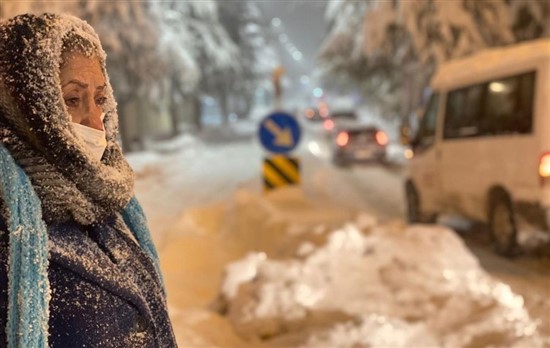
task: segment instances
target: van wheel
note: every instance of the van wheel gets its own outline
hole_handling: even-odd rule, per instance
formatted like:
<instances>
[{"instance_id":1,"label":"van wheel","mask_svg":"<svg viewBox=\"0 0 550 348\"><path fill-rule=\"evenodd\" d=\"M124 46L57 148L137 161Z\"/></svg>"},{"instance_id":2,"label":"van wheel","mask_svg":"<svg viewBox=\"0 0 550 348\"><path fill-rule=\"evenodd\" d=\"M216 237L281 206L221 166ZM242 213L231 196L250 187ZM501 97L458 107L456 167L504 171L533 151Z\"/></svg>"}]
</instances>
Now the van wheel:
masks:
<instances>
[{"instance_id":1,"label":"van wheel","mask_svg":"<svg viewBox=\"0 0 550 348\"><path fill-rule=\"evenodd\" d=\"M517 250L517 225L512 203L508 195L501 192L494 196L491 201L489 221L490 223L490 230L493 246L496 252L501 255L507 257L513 257Z\"/></svg>"},{"instance_id":2,"label":"van wheel","mask_svg":"<svg viewBox=\"0 0 550 348\"><path fill-rule=\"evenodd\" d=\"M407 182L406 186L407 220L410 223L417 223L422 222L420 208L420 203L418 194L414 186L411 182Z\"/></svg>"},{"instance_id":3,"label":"van wheel","mask_svg":"<svg viewBox=\"0 0 550 348\"><path fill-rule=\"evenodd\" d=\"M406 193L407 209L407 219L408 223L436 223L438 218L438 213L428 214L424 214L421 209L420 197L413 183L408 181L405 188Z\"/></svg>"}]
</instances>

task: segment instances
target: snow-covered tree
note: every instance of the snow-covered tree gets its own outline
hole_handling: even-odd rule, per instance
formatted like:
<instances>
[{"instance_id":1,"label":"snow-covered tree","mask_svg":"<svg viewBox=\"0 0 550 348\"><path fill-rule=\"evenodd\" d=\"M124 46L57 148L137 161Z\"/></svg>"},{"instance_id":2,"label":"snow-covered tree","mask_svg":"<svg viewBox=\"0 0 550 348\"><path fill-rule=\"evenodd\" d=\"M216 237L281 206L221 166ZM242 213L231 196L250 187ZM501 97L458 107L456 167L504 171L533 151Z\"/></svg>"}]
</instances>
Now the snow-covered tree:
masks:
<instances>
[{"instance_id":1,"label":"snow-covered tree","mask_svg":"<svg viewBox=\"0 0 550 348\"><path fill-rule=\"evenodd\" d=\"M326 8L325 19L329 25L329 33L320 50L320 57L325 61L336 69L341 69L346 67L352 62L356 62L360 60L362 56L361 43L361 31L364 15L368 4L364 1L356 1L334 0L328 3Z\"/></svg>"},{"instance_id":2,"label":"snow-covered tree","mask_svg":"<svg viewBox=\"0 0 550 348\"><path fill-rule=\"evenodd\" d=\"M130 2L122 1L106 2L98 0L79 1L79 9L76 14L90 23L97 31L108 54L108 67L119 105L123 142L128 149L131 142L137 141L141 142L150 124L149 119L157 115L146 105L158 106L160 87L163 78L168 73L166 61L159 51L159 28L152 13L151 5L147 2ZM133 132L129 131L132 125L137 125L137 129ZM134 139L129 139L131 132Z\"/></svg>"},{"instance_id":3,"label":"snow-covered tree","mask_svg":"<svg viewBox=\"0 0 550 348\"><path fill-rule=\"evenodd\" d=\"M438 65L448 60L466 56L484 48L504 45L550 35L550 3L546 0L458 0L454 1L436 0L362 0L332 0L327 8L327 15L334 24L319 55L328 72L339 73L344 72L361 86L369 96L383 96L377 100L389 109L403 116L418 104L431 75ZM394 92L396 98L384 97L388 92ZM390 88L382 88L378 82L381 78L386 80L381 84ZM334 30L344 26L349 30Z\"/></svg>"},{"instance_id":4,"label":"snow-covered tree","mask_svg":"<svg viewBox=\"0 0 550 348\"><path fill-rule=\"evenodd\" d=\"M235 75L229 91L233 102L232 110L241 116L247 116L253 104L255 92L259 85L269 77L277 62L273 57L275 53L273 46L268 39L267 24L257 4L252 1L229 2L219 1L220 20L232 40L237 46L239 50L239 75Z\"/></svg>"},{"instance_id":5,"label":"snow-covered tree","mask_svg":"<svg viewBox=\"0 0 550 348\"><path fill-rule=\"evenodd\" d=\"M169 74L165 77L163 85L171 119L173 133L178 133L180 123L189 121L198 128L200 127L200 108L196 108L191 112L181 107L184 101L191 101L194 105L198 104L197 88L202 75L196 59L196 49L193 36L188 27L190 19L190 12L187 6L179 6L174 2L153 2L151 5L156 16L160 30L160 49L166 62Z\"/></svg>"},{"instance_id":6,"label":"snow-covered tree","mask_svg":"<svg viewBox=\"0 0 550 348\"><path fill-rule=\"evenodd\" d=\"M527 1L523 0L511 0L510 6L511 10L512 29L516 40L518 41L529 40L541 37L550 37L550 1L546 0L531 0Z\"/></svg>"},{"instance_id":7,"label":"snow-covered tree","mask_svg":"<svg viewBox=\"0 0 550 348\"><path fill-rule=\"evenodd\" d=\"M242 115L246 115L251 105L253 94L258 78L266 73L265 63L268 59L270 48L265 39L264 20L257 4L251 1L228 2L208 0L204 1L172 0L155 3L157 13L166 32L175 34L168 41L173 46L181 46L201 72L198 87L201 93L211 95L217 98L225 121L232 110Z\"/></svg>"},{"instance_id":8,"label":"snow-covered tree","mask_svg":"<svg viewBox=\"0 0 550 348\"><path fill-rule=\"evenodd\" d=\"M381 112L387 115L398 113L396 109L399 102L399 97L396 92L401 83L401 77L395 67L395 59L387 59L388 55L393 57L393 50L388 47L385 37L386 33L380 39L380 47L387 51L384 55L373 52L369 55L364 53L364 23L376 4L372 1L361 1L336 0L328 2L325 17L329 24L329 33L323 44L319 53L321 76L324 85L326 89L349 90L354 85L363 92L366 101L382 107ZM388 19L380 17L372 19L386 23ZM382 5L391 4L390 2L381 2ZM382 28L380 24L374 28Z\"/></svg>"},{"instance_id":9,"label":"snow-covered tree","mask_svg":"<svg viewBox=\"0 0 550 348\"><path fill-rule=\"evenodd\" d=\"M449 59L458 58L487 47L512 43L514 39L511 29L508 5L505 0L477 1L400 1L396 7L396 11L400 12L401 16L397 18L401 21L396 25L402 25L411 38L413 50L417 58L422 62L431 62L439 64ZM369 25L366 21L366 31L370 33Z\"/></svg>"}]
</instances>

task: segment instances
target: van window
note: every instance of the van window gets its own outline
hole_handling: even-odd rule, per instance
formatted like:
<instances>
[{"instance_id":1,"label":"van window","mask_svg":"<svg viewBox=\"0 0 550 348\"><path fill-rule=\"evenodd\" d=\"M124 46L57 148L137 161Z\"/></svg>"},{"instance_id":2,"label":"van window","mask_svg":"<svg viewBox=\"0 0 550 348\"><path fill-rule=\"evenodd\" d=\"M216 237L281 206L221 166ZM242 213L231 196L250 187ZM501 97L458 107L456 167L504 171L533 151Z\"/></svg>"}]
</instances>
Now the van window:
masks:
<instances>
[{"instance_id":1,"label":"van window","mask_svg":"<svg viewBox=\"0 0 550 348\"><path fill-rule=\"evenodd\" d=\"M491 136L507 134L526 134L532 131L533 108L535 79L535 71L525 74L489 81L485 83L470 86L449 92L446 105L444 128L444 138L448 139L481 136Z\"/></svg>"},{"instance_id":2,"label":"van window","mask_svg":"<svg viewBox=\"0 0 550 348\"><path fill-rule=\"evenodd\" d=\"M423 117L420 123L419 129L413 146L419 150L425 149L434 144L435 140L437 120L437 116L439 103L439 94L433 94L430 99L427 107Z\"/></svg>"},{"instance_id":3,"label":"van window","mask_svg":"<svg viewBox=\"0 0 550 348\"><path fill-rule=\"evenodd\" d=\"M479 135L481 131L480 119L481 109L483 99L484 83L453 91L449 93L446 107L444 127L444 138L448 139L475 136Z\"/></svg>"},{"instance_id":4,"label":"van window","mask_svg":"<svg viewBox=\"0 0 550 348\"><path fill-rule=\"evenodd\" d=\"M491 81L487 85L487 95L485 103L484 118L484 135L512 134L517 133L521 134L530 133L532 130L532 121L534 89L535 73L529 73L513 77Z\"/></svg>"}]
</instances>

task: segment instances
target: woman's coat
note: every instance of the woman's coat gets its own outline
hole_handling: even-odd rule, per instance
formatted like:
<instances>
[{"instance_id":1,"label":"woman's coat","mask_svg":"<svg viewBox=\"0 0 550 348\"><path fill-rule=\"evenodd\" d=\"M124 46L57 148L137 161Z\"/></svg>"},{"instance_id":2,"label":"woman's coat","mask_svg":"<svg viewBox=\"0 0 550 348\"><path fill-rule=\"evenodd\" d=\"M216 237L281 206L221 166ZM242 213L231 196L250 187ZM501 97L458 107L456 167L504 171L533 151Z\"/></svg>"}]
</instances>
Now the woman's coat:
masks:
<instances>
[{"instance_id":1,"label":"woman's coat","mask_svg":"<svg viewBox=\"0 0 550 348\"><path fill-rule=\"evenodd\" d=\"M48 228L50 261L48 277L50 281L51 297L50 301L49 342L50 347L126 347L163 348L176 346L166 308L164 293L151 259L142 250L127 230L120 218L111 218L106 224L85 229L74 223L66 223ZM0 337L0 347L6 347L5 329L7 309L7 234L0 231Z\"/></svg>"}]
</instances>

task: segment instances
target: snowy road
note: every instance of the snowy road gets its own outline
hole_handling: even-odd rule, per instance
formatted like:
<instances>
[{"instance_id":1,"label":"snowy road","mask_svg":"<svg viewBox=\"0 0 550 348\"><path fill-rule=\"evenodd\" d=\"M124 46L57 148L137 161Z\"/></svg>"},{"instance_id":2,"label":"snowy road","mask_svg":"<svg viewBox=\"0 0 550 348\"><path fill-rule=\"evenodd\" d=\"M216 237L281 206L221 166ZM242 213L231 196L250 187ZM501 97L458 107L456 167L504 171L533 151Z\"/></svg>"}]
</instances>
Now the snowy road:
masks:
<instances>
[{"instance_id":1,"label":"snowy road","mask_svg":"<svg viewBox=\"0 0 550 348\"><path fill-rule=\"evenodd\" d=\"M171 305L178 332L178 340L195 343L197 347L215 343L224 346L244 346L223 319L204 309L216 298L221 282L221 272L224 264L235 260L259 245L271 242L268 238L261 240L251 234L239 236L215 236L210 232L224 229L221 225L239 223L235 214L242 214L234 205L245 204L254 198L238 191L261 193L260 169L263 153L254 137L211 132L199 139L184 137L174 143L157 146L156 152L129 156L138 175L137 193L148 216L153 234L163 259L163 266L171 296ZM323 138L307 132L297 153L302 163L302 185L304 194L310 199L319 203L318 210L326 210L321 214L326 221L343 221L361 211L369 212L383 222L403 224L404 208L402 193L402 173L400 169L374 165L337 168L331 164L328 145ZM542 326L550 329L548 314L550 310L550 278L548 262L526 259L508 261L496 256L475 238L467 238L474 253L488 272L511 286L516 293L522 295L532 315L542 321ZM193 340L194 335L186 331L191 329L207 336L208 341ZM212 337L207 328L214 326L219 333L219 337ZM201 222L202 233L197 234L196 222ZM288 207L290 215L302 206ZM237 194L230 206L226 201ZM223 245L223 249L215 249L216 245ZM225 137L230 141L219 141Z\"/></svg>"},{"instance_id":2,"label":"snowy road","mask_svg":"<svg viewBox=\"0 0 550 348\"><path fill-rule=\"evenodd\" d=\"M329 189L332 200L355 209L360 209L372 212L382 220L404 220L405 210L402 184L405 171L399 168L376 165L364 165L341 169L333 167L330 163L328 148L320 137L309 134L309 141L319 141L321 150L311 161L315 170L324 173L319 175L330 177L329 181L334 188ZM533 257L524 257L512 261L496 255L491 249L487 236L488 232L482 227L478 227L474 230L461 231L461 234L482 266L487 272L511 286L514 291L524 296L528 308L547 322L548 332L550 332L550 260Z\"/></svg>"},{"instance_id":3,"label":"snowy road","mask_svg":"<svg viewBox=\"0 0 550 348\"><path fill-rule=\"evenodd\" d=\"M330 176L332 185L341 189L331 189L332 199L343 205L372 212L382 220L404 220L405 210L402 184L405 171L399 168L376 165L364 165L341 169L332 167L329 163L329 158L326 147L312 162L318 161L315 166L316 170L322 169L323 175ZM469 246L471 251L478 259L481 265L487 272L510 286L517 293L524 297L526 306L535 316L542 318L546 323L547 332L550 333L550 260L533 257L525 257L514 260L509 260L497 255L492 251L487 237L488 231L482 227L478 227L474 230L461 231L461 235Z\"/></svg>"}]
</instances>

